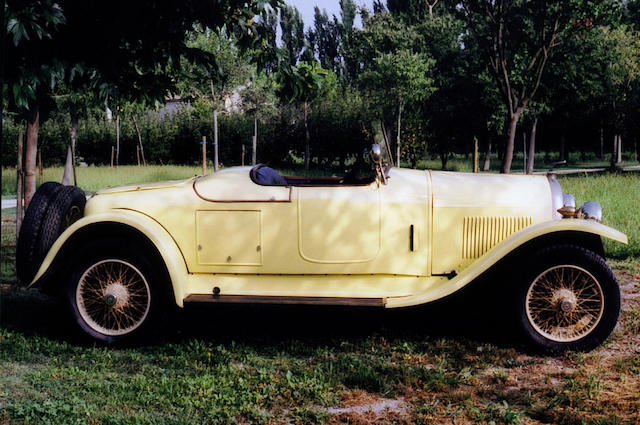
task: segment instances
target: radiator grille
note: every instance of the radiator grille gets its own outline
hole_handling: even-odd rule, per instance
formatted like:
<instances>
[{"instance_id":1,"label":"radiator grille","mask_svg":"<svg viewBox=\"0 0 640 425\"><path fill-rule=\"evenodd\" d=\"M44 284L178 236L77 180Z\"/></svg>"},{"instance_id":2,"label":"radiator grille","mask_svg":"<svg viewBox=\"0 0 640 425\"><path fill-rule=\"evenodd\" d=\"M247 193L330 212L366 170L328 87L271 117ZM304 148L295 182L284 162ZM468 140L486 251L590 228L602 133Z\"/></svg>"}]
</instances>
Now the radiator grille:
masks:
<instances>
[{"instance_id":1,"label":"radiator grille","mask_svg":"<svg viewBox=\"0 0 640 425\"><path fill-rule=\"evenodd\" d=\"M533 220L532 217L465 217L463 228L463 259L469 259L478 258L510 235L532 224Z\"/></svg>"}]
</instances>

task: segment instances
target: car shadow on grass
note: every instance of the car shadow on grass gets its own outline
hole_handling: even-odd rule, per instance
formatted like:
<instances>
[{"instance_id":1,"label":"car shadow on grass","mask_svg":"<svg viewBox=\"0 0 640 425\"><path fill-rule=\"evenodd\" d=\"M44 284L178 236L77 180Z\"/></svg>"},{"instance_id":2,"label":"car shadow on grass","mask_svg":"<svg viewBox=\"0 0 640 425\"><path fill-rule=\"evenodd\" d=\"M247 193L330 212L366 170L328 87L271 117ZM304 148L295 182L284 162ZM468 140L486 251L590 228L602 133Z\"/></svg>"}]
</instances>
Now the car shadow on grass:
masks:
<instances>
[{"instance_id":1,"label":"car shadow on grass","mask_svg":"<svg viewBox=\"0 0 640 425\"><path fill-rule=\"evenodd\" d=\"M231 341L248 344L276 344L294 339L313 345L320 345L337 339L346 340L358 340L372 336L380 336L390 339L403 338L414 340L446 338L457 339L469 339L482 343L491 343L500 346L513 346L513 334L505 328L504 314L493 305L490 298L473 291L464 291L441 301L418 307L389 310L366 307L222 304L208 304L190 305L165 314L155 325L155 331L145 339L136 339L134 345L162 345L170 343L181 343L196 339L223 343ZM0 326L28 335L36 335L80 345L93 344L81 336L76 330L66 306L62 301L36 291L10 288L3 290L0 299Z\"/></svg>"}]
</instances>

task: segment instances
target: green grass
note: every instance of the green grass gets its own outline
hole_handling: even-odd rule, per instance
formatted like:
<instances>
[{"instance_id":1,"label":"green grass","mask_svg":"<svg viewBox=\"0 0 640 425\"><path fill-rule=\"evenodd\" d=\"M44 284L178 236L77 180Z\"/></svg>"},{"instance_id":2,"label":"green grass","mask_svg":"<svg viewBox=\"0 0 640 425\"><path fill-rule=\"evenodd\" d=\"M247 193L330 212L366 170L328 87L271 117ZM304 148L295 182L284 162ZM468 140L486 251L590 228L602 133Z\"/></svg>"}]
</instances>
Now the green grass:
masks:
<instances>
[{"instance_id":1,"label":"green grass","mask_svg":"<svg viewBox=\"0 0 640 425\"><path fill-rule=\"evenodd\" d=\"M565 193L574 193L577 206L589 201L598 201L603 207L603 223L619 230L627 235L629 239L629 245L623 245L616 242L605 240L605 249L608 257L622 259L628 257L640 258L640 173L628 172L624 173L609 173L585 176L567 176L558 178Z\"/></svg>"},{"instance_id":2,"label":"green grass","mask_svg":"<svg viewBox=\"0 0 640 425\"><path fill-rule=\"evenodd\" d=\"M71 338L60 307L33 291L6 290L2 300L5 318L0 334L0 423L201 423L222 424L247 423L368 423L367 414L354 412L332 414L330 408L337 406L370 406L381 400L400 400L405 411L380 413L379 423L514 423L579 423L583 420L610 420L612 414L621 424L635 416L638 404L633 392L640 384L640 355L621 353L607 358L604 347L591 353L554 358L521 354L517 350L459 336L430 336L421 330L407 330L403 323L390 321L371 328L371 313L346 315L344 311L260 310L215 312L174 319L152 343L117 349L86 346ZM181 329L195 321L216 321L198 331L179 334ZM291 324L291 316L316 322L315 326ZM632 336L613 336L613 340L625 345Z\"/></svg>"},{"instance_id":3,"label":"green grass","mask_svg":"<svg viewBox=\"0 0 640 425\"><path fill-rule=\"evenodd\" d=\"M78 186L88 192L93 192L106 187L138 183L180 179L191 177L202 172L201 167L192 166L152 165L144 167L132 166L127 165L114 168L102 166L76 167ZM2 195L15 195L16 174L14 169L2 169ZM63 167L48 167L43 169L43 181L62 181Z\"/></svg>"},{"instance_id":4,"label":"green grass","mask_svg":"<svg viewBox=\"0 0 640 425\"><path fill-rule=\"evenodd\" d=\"M535 154L534 171L547 171L553 168L558 170L578 168L608 168L610 165L610 155L606 154L601 160L591 153L583 155L577 152L569 153L566 164L556 164L559 160L559 154L555 152L540 152ZM446 170L451 171L472 172L473 168L473 159L472 155L455 154L451 156L447 163ZM443 166L439 157L435 157L432 159L425 159L418 161L417 168L424 169L440 170ZM514 173L522 173L524 165L523 156L521 152L516 152L514 155L511 170ZM502 164L494 152L490 165L490 172L500 172ZM633 155L630 151L623 154L623 162L621 166L639 165L637 161L633 160ZM479 158L479 168L482 169L484 165L484 153L480 151ZM408 166L405 158L402 163L403 166Z\"/></svg>"},{"instance_id":5,"label":"green grass","mask_svg":"<svg viewBox=\"0 0 640 425\"><path fill-rule=\"evenodd\" d=\"M579 204L592 199L603 204L605 223L630 235L630 245L609 244L605 245L625 291L620 326L603 346L591 352L554 357L526 355L505 336L477 331L460 307L451 307L449 316L421 311L394 312L362 310L227 306L214 309L191 309L170 315L154 338L118 349L90 346L76 338L64 306L38 292L13 288L15 247L3 247L0 268L0 423L104 424L171 423L217 424L268 423L418 423L489 423L622 424L637 421L640 385L640 355L637 351L640 316L640 268L639 233L640 175L632 173L561 177L563 190L574 193ZM2 243L11 245L16 242L11 211L3 210ZM372 414L365 411L381 400L399 400L403 409ZM103 175L95 178L93 190L101 189L97 182L113 177L114 170L96 167ZM187 177L198 169L184 168L162 178ZM136 167L131 167L131 179L140 177ZM128 168L122 166L118 172L122 177ZM339 406L342 413L331 413Z\"/></svg>"}]
</instances>

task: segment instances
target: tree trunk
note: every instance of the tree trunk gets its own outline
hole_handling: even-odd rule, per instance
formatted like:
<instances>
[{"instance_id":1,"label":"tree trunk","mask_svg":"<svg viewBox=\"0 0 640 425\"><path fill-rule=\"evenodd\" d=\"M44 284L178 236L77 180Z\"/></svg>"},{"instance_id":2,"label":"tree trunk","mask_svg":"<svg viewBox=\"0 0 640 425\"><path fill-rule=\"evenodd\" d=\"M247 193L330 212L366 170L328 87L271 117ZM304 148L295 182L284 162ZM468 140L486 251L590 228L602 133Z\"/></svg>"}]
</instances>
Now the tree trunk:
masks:
<instances>
[{"instance_id":1,"label":"tree trunk","mask_svg":"<svg viewBox=\"0 0 640 425\"><path fill-rule=\"evenodd\" d=\"M217 104L214 107L213 113L214 135L214 172L217 172L219 167L219 161L218 138L218 117Z\"/></svg>"},{"instance_id":2,"label":"tree trunk","mask_svg":"<svg viewBox=\"0 0 640 425\"><path fill-rule=\"evenodd\" d=\"M526 174L532 174L534 166L535 146L536 134L538 118L539 117L535 116L532 126L530 136L528 154L528 159L526 167Z\"/></svg>"},{"instance_id":3,"label":"tree trunk","mask_svg":"<svg viewBox=\"0 0 640 425\"><path fill-rule=\"evenodd\" d=\"M147 165L147 161L144 158L144 150L142 146L142 136L140 133L140 128L138 125L138 120L137 120L135 115L131 114L131 118L133 121L133 125L136 129L136 133L138 136L138 155L143 157L142 158L142 165ZM140 165L140 158L138 158L138 165Z\"/></svg>"},{"instance_id":4,"label":"tree trunk","mask_svg":"<svg viewBox=\"0 0 640 425\"><path fill-rule=\"evenodd\" d=\"M77 137L78 123L78 119L76 114L71 109L70 114L70 121L71 125L70 132L70 138L68 146L66 159L64 171L63 173L62 184L67 186L71 184L71 175L73 175L74 185L77 185L77 182L75 166L75 148Z\"/></svg>"},{"instance_id":5,"label":"tree trunk","mask_svg":"<svg viewBox=\"0 0 640 425\"><path fill-rule=\"evenodd\" d=\"M401 95L400 97L399 95L398 117L397 118L397 166L400 167L401 162L401 158L400 154L401 150L400 142L401 138L401 115L403 103L403 99Z\"/></svg>"},{"instance_id":6,"label":"tree trunk","mask_svg":"<svg viewBox=\"0 0 640 425\"><path fill-rule=\"evenodd\" d=\"M618 137L617 150L617 157L616 162L617 164L621 164L622 162L622 139L620 134L616 137Z\"/></svg>"},{"instance_id":7,"label":"tree trunk","mask_svg":"<svg viewBox=\"0 0 640 425\"><path fill-rule=\"evenodd\" d=\"M428 9L429 16L430 18L433 17L433 9L438 2L440 0L436 0L432 2L431 2L428 0L426 0L426 2Z\"/></svg>"},{"instance_id":8,"label":"tree trunk","mask_svg":"<svg viewBox=\"0 0 640 425\"><path fill-rule=\"evenodd\" d=\"M141 134L137 120L134 114L131 115L131 116L134 123L138 139L138 145L139 155L141 155L143 165L146 166L146 162L144 154L143 146L141 136ZM138 165L140 165L140 160L138 157Z\"/></svg>"},{"instance_id":9,"label":"tree trunk","mask_svg":"<svg viewBox=\"0 0 640 425\"><path fill-rule=\"evenodd\" d=\"M214 89L213 80L210 80L210 87L213 104L213 113L214 147L214 172L218 171L219 164L218 155L218 122L217 118L218 112L217 110L218 104Z\"/></svg>"},{"instance_id":10,"label":"tree trunk","mask_svg":"<svg viewBox=\"0 0 640 425\"><path fill-rule=\"evenodd\" d=\"M501 173L510 173L513 157L515 140L517 125L520 116L523 108L520 107L512 114L510 118L508 138L505 148L503 163Z\"/></svg>"},{"instance_id":11,"label":"tree trunk","mask_svg":"<svg viewBox=\"0 0 640 425\"><path fill-rule=\"evenodd\" d=\"M38 148L38 165L39 181L40 186L43 182L43 170L42 153L40 148Z\"/></svg>"},{"instance_id":12,"label":"tree trunk","mask_svg":"<svg viewBox=\"0 0 640 425\"><path fill-rule=\"evenodd\" d=\"M305 134L305 151L304 164L305 170L309 170L310 162L310 135L308 125L308 110L309 106L306 100L303 105L304 120Z\"/></svg>"},{"instance_id":13,"label":"tree trunk","mask_svg":"<svg viewBox=\"0 0 640 425\"><path fill-rule=\"evenodd\" d=\"M567 156L566 149L566 137L564 131L561 133L560 140L559 157L559 161L566 161Z\"/></svg>"},{"instance_id":14,"label":"tree trunk","mask_svg":"<svg viewBox=\"0 0 640 425\"><path fill-rule=\"evenodd\" d=\"M25 209L27 209L36 189L36 163L38 148L39 110L39 106L35 106L27 121L27 141L25 161Z\"/></svg>"},{"instance_id":15,"label":"tree trunk","mask_svg":"<svg viewBox=\"0 0 640 425\"><path fill-rule=\"evenodd\" d=\"M491 136L488 136L487 147L487 149L485 153L484 165L483 166L483 171L490 171L491 154L492 144L492 140Z\"/></svg>"},{"instance_id":16,"label":"tree trunk","mask_svg":"<svg viewBox=\"0 0 640 425\"><path fill-rule=\"evenodd\" d=\"M601 159L601 161L604 157L604 131L602 125L600 128L600 140L599 155L599 159Z\"/></svg>"},{"instance_id":17,"label":"tree trunk","mask_svg":"<svg viewBox=\"0 0 640 425\"><path fill-rule=\"evenodd\" d=\"M21 128L18 139L17 154L17 186L16 193L17 197L16 202L16 241L17 241L20 229L22 223L23 213L23 167L23 140L24 134Z\"/></svg>"},{"instance_id":18,"label":"tree trunk","mask_svg":"<svg viewBox=\"0 0 640 425\"><path fill-rule=\"evenodd\" d=\"M252 165L254 166L256 165L257 157L257 109L254 115L254 133L252 143Z\"/></svg>"},{"instance_id":19,"label":"tree trunk","mask_svg":"<svg viewBox=\"0 0 640 425\"><path fill-rule=\"evenodd\" d=\"M76 160L75 151L77 139L78 129L78 115L74 112L70 113L71 123L71 144L72 164L72 168L74 184L76 186L78 185L77 181L76 166Z\"/></svg>"},{"instance_id":20,"label":"tree trunk","mask_svg":"<svg viewBox=\"0 0 640 425\"><path fill-rule=\"evenodd\" d=\"M72 156L72 152L71 143L69 142L67 150L65 165L63 174L62 181L61 180L62 185L68 186L71 184L72 164L73 159Z\"/></svg>"},{"instance_id":21,"label":"tree trunk","mask_svg":"<svg viewBox=\"0 0 640 425\"><path fill-rule=\"evenodd\" d=\"M119 151L120 143L120 117L118 114L116 117L116 139L115 160L115 165L117 169L119 165L119 155L120 149Z\"/></svg>"},{"instance_id":22,"label":"tree trunk","mask_svg":"<svg viewBox=\"0 0 640 425\"><path fill-rule=\"evenodd\" d=\"M523 173L526 174L527 158L527 151L526 136L526 131L523 131Z\"/></svg>"},{"instance_id":23,"label":"tree trunk","mask_svg":"<svg viewBox=\"0 0 640 425\"><path fill-rule=\"evenodd\" d=\"M614 134L613 139L613 145L610 162L611 163L611 167L614 168L615 166L617 154L617 143L618 141L617 136L618 135Z\"/></svg>"},{"instance_id":24,"label":"tree trunk","mask_svg":"<svg viewBox=\"0 0 640 425\"><path fill-rule=\"evenodd\" d=\"M446 151L442 151L441 153L440 151L440 156L441 160L442 170L445 170L448 161L449 153Z\"/></svg>"},{"instance_id":25,"label":"tree trunk","mask_svg":"<svg viewBox=\"0 0 640 425\"><path fill-rule=\"evenodd\" d=\"M388 153L391 162L391 166L393 167L395 163L394 162L390 144L390 135L384 122L384 120L380 120L382 135L383 133L383 138L385 143L385 147Z\"/></svg>"}]
</instances>

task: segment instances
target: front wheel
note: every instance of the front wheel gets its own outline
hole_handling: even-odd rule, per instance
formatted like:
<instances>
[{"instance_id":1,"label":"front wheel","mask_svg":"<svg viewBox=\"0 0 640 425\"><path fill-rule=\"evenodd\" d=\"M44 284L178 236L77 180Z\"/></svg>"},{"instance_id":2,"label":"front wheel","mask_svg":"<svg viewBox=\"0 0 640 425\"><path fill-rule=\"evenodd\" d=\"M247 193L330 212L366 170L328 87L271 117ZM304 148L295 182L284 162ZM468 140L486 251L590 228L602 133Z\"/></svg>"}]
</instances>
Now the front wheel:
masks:
<instances>
[{"instance_id":1,"label":"front wheel","mask_svg":"<svg viewBox=\"0 0 640 425\"><path fill-rule=\"evenodd\" d=\"M601 344L610 334L616 325L620 309L620 292L616 276L604 259L593 251L572 245L557 245L538 251L527 262L530 266L516 292L516 310L518 326L528 342L543 350L557 352L569 350L590 350Z\"/></svg>"},{"instance_id":2,"label":"front wheel","mask_svg":"<svg viewBox=\"0 0 640 425\"><path fill-rule=\"evenodd\" d=\"M107 344L119 343L147 329L160 303L159 297L160 293L156 288L158 281L151 266L146 262L143 256L133 254L109 254L115 250L105 250L103 254L94 255L83 262L72 274L67 291L67 295L73 318L83 332L94 339Z\"/></svg>"}]
</instances>

